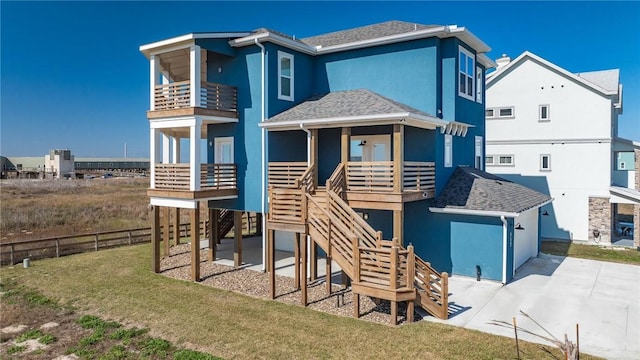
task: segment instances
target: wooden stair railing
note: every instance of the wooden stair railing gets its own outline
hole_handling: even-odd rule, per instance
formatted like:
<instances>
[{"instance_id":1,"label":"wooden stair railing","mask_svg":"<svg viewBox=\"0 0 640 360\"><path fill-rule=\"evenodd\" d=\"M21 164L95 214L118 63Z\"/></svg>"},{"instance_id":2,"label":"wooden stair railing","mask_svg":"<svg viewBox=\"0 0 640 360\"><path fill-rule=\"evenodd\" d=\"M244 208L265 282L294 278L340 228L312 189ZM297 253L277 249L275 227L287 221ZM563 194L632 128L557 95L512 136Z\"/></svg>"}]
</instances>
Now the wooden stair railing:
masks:
<instances>
[{"instance_id":1,"label":"wooden stair railing","mask_svg":"<svg viewBox=\"0 0 640 360\"><path fill-rule=\"evenodd\" d=\"M230 210L226 209L220 209L218 223L219 221L219 239L223 238L233 229L234 225L234 212Z\"/></svg>"},{"instance_id":2,"label":"wooden stair railing","mask_svg":"<svg viewBox=\"0 0 640 360\"><path fill-rule=\"evenodd\" d=\"M327 181L327 205L331 216L347 225L355 237L359 239L364 248L392 248L396 246L402 251L407 251L396 238L391 242L382 240L381 233L376 231L363 219L343 200L342 196L346 190L346 181L344 164L339 164L335 171ZM412 267L413 271L414 285L417 290L417 296L416 301L426 310L434 316L443 319L448 319L448 276L446 272L440 273L412 252L414 258Z\"/></svg>"}]
</instances>

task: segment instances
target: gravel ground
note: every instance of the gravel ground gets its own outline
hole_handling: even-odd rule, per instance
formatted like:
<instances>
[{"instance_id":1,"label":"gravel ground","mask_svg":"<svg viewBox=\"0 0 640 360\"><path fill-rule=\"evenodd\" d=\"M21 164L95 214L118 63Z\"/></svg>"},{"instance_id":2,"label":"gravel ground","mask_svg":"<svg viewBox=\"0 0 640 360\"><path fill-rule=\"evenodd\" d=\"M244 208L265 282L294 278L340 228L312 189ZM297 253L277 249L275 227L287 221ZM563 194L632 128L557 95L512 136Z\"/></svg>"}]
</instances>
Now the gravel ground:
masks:
<instances>
[{"instance_id":1,"label":"gravel ground","mask_svg":"<svg viewBox=\"0 0 640 360\"><path fill-rule=\"evenodd\" d=\"M270 299L269 274L252 270L227 266L207 261L207 251L201 251L201 283L205 285L232 291L259 298ZM308 300L308 308L332 314L349 317L353 317L353 295L350 288L343 289L340 285L332 285L332 294L327 297L324 279L308 284L307 290ZM184 244L170 248L170 256L161 260L161 274L173 278L190 281L191 276L190 261L190 248L188 244ZM383 324L390 324L390 306L388 301L382 300L377 304L367 296L361 296L360 303L360 319ZM300 306L300 290L295 290L293 278L276 275L276 301ZM399 309L398 323L404 323L406 312L406 304L400 302ZM414 322L422 319L419 313L414 313Z\"/></svg>"}]
</instances>

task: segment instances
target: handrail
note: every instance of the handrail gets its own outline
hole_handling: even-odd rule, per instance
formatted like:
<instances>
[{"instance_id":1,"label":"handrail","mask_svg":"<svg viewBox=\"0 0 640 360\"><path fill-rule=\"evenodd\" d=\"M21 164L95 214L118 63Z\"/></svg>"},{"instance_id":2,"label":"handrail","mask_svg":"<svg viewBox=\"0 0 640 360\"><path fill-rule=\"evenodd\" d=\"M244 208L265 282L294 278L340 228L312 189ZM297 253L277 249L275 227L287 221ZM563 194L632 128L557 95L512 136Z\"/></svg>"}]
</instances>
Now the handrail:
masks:
<instances>
[{"instance_id":1,"label":"handrail","mask_svg":"<svg viewBox=\"0 0 640 360\"><path fill-rule=\"evenodd\" d=\"M327 190L331 190L337 193L340 197L344 196L346 190L346 186L345 167L344 163L340 163L336 168L333 173L327 181L326 184Z\"/></svg>"},{"instance_id":2,"label":"handrail","mask_svg":"<svg viewBox=\"0 0 640 360\"><path fill-rule=\"evenodd\" d=\"M153 92L154 102L154 110L170 110L191 107L191 97L193 93L190 80L186 80L164 84L155 85ZM204 81L200 85L200 103L195 105L197 107L214 110L237 112L237 88L232 86Z\"/></svg>"}]
</instances>

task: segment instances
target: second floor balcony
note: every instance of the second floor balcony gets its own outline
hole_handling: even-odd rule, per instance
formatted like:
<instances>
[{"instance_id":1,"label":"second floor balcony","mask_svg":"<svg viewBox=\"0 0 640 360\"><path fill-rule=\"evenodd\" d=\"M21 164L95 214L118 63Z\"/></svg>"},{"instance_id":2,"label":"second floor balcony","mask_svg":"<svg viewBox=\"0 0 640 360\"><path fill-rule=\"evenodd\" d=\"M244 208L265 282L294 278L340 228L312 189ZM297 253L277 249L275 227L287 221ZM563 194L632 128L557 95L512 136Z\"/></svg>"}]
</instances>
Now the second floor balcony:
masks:
<instances>
[{"instance_id":1,"label":"second floor balcony","mask_svg":"<svg viewBox=\"0 0 640 360\"><path fill-rule=\"evenodd\" d=\"M236 164L202 164L197 168L192 169L189 163L178 163L176 164L155 164L153 168L151 183L151 187L147 193L151 196L159 196L172 198L197 199L236 196L238 192Z\"/></svg>"},{"instance_id":2,"label":"second floor balcony","mask_svg":"<svg viewBox=\"0 0 640 360\"><path fill-rule=\"evenodd\" d=\"M213 115L235 117L237 116L237 89L231 86L208 82L200 82L199 86L194 87L190 80L187 80L165 84L155 85L153 96L153 107L148 114L149 119L174 115Z\"/></svg>"}]
</instances>

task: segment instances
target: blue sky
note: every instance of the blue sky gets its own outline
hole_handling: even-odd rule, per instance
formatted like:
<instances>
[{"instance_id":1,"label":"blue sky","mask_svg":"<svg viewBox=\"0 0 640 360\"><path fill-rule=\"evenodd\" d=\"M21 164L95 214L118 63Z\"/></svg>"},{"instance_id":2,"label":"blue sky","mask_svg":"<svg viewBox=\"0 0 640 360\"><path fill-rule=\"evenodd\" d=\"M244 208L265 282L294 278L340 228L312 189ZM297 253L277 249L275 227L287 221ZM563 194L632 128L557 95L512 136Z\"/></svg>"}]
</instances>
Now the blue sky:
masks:
<instances>
[{"instance_id":1,"label":"blue sky","mask_svg":"<svg viewBox=\"0 0 640 360\"><path fill-rule=\"evenodd\" d=\"M488 55L495 60L504 52L513 58L528 50L572 72L619 68L624 89L624 113L620 118L620 135L640 142L640 2L300 2L14 2L0 1L0 86L0 154L7 156L42 156L52 148L70 148L76 156L123 156L126 141L129 157L148 157L148 123L145 112L148 108L148 62L138 49L140 45L192 32L213 31L243 31L266 27L299 37L303 37L390 20L400 20L421 23L465 26L493 49Z\"/></svg>"}]
</instances>

